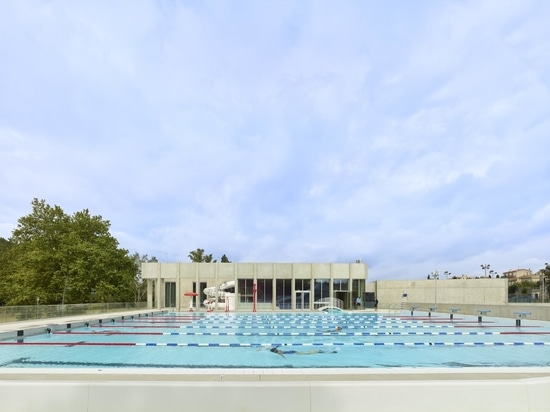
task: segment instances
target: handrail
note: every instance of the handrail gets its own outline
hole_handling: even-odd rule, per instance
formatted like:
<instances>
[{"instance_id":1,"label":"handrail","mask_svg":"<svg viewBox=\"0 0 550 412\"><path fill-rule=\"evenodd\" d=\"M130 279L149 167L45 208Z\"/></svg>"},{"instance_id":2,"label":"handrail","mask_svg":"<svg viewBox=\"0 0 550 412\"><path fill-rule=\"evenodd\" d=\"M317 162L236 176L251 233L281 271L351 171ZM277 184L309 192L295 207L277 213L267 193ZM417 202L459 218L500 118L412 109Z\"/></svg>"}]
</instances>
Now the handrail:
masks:
<instances>
[{"instance_id":1,"label":"handrail","mask_svg":"<svg viewBox=\"0 0 550 412\"><path fill-rule=\"evenodd\" d=\"M344 304L343 300L336 298L332 298L328 297L326 298L322 298L314 302L314 308L317 309L320 307L329 306L337 307L338 308L343 309L343 304Z\"/></svg>"}]
</instances>

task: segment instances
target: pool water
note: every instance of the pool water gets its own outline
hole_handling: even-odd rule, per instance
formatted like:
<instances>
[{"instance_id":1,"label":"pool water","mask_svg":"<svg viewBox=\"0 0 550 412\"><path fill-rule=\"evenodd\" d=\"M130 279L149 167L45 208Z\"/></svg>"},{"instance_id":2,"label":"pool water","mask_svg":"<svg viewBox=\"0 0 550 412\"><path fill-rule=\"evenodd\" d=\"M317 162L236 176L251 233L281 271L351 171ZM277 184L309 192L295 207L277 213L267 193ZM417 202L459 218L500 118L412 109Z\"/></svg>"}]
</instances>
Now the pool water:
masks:
<instances>
[{"instance_id":1,"label":"pool water","mask_svg":"<svg viewBox=\"0 0 550 412\"><path fill-rule=\"evenodd\" d=\"M515 326L515 319L484 318L481 323L474 316L457 316L452 320L444 314L408 316L405 312L399 314L369 313L286 313L227 314L223 313L174 313L129 319L62 331L11 340L0 341L0 367L7 368L177 368L386 368L411 367L421 368L498 367L535 367L550 366L550 323L523 319L520 327ZM271 348L277 348L282 354L274 353Z\"/></svg>"}]
</instances>

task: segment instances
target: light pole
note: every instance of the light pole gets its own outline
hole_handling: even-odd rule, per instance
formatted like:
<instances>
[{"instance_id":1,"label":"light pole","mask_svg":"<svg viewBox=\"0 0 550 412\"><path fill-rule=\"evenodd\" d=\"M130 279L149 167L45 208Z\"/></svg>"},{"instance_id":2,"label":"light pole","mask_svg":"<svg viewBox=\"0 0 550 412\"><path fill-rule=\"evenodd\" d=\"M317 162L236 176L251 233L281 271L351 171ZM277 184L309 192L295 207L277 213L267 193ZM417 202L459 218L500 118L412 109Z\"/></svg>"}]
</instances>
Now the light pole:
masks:
<instances>
[{"instance_id":1,"label":"light pole","mask_svg":"<svg viewBox=\"0 0 550 412\"><path fill-rule=\"evenodd\" d=\"M447 280L448 278L451 274L451 272L447 271L445 271L444 274L446 277Z\"/></svg>"},{"instance_id":2,"label":"light pole","mask_svg":"<svg viewBox=\"0 0 550 412\"><path fill-rule=\"evenodd\" d=\"M439 273L436 269L434 273L433 271L429 276L434 279L434 308L437 308L437 281L439 278Z\"/></svg>"},{"instance_id":3,"label":"light pole","mask_svg":"<svg viewBox=\"0 0 550 412\"><path fill-rule=\"evenodd\" d=\"M62 312L62 316L64 316L65 306L65 297L67 286L68 277L66 273L65 278L64 287L62 297L62 309L61 307Z\"/></svg>"},{"instance_id":4,"label":"light pole","mask_svg":"<svg viewBox=\"0 0 550 412\"><path fill-rule=\"evenodd\" d=\"M545 280L547 272L549 269L549 264L547 263L545 263L545 269L543 270L542 279L542 291L541 295L542 299L542 303L546 302L545 301L544 299L545 297Z\"/></svg>"},{"instance_id":5,"label":"light pole","mask_svg":"<svg viewBox=\"0 0 550 412\"><path fill-rule=\"evenodd\" d=\"M481 264L481 267L485 272L484 278L485 277L486 279L487 275L487 270L491 269L490 268L490 264Z\"/></svg>"}]
</instances>

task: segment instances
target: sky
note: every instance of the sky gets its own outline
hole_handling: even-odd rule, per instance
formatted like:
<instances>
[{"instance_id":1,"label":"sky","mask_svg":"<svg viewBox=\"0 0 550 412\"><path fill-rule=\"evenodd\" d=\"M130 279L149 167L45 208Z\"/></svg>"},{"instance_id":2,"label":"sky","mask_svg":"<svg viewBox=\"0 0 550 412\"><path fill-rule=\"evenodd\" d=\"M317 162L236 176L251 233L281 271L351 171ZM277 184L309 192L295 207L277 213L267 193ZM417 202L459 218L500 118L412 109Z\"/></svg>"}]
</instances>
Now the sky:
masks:
<instances>
[{"instance_id":1,"label":"sky","mask_svg":"<svg viewBox=\"0 0 550 412\"><path fill-rule=\"evenodd\" d=\"M34 197L71 214L86 209L111 223L110 229L122 248L166 262L189 262L188 252L201 248L219 260L224 253L232 262L363 262L369 265L369 280L424 279L433 271L482 276L484 264L499 273L518 268L538 270L550 261L550 3L544 0L292 1L123 0L113 1L3 0L0 7L0 237L10 238L19 218L30 214Z\"/></svg>"}]
</instances>

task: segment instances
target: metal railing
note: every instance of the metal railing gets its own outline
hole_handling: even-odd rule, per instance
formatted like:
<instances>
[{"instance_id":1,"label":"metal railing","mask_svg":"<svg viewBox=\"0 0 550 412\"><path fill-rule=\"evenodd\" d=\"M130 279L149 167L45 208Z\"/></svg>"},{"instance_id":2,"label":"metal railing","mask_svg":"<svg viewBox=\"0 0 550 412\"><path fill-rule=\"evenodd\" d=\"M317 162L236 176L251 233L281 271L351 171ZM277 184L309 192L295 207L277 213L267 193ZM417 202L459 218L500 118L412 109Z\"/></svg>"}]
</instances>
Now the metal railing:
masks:
<instances>
[{"instance_id":1,"label":"metal railing","mask_svg":"<svg viewBox=\"0 0 550 412\"><path fill-rule=\"evenodd\" d=\"M314 302L314 309L318 309L323 307L330 306L336 307L342 309L344 305L344 304L343 300L336 298L325 297Z\"/></svg>"},{"instance_id":2,"label":"metal railing","mask_svg":"<svg viewBox=\"0 0 550 412\"><path fill-rule=\"evenodd\" d=\"M115 312L121 311L147 308L147 302L129 302L125 303L104 303L82 304L48 305L9 306L0 306L0 323L13 322L40 319L55 318L67 316L85 315L89 314Z\"/></svg>"},{"instance_id":3,"label":"metal railing","mask_svg":"<svg viewBox=\"0 0 550 412\"><path fill-rule=\"evenodd\" d=\"M509 303L550 303L546 295L544 301L539 294L539 296L534 296L531 294L515 294L513 295L509 295L508 300Z\"/></svg>"}]
</instances>

